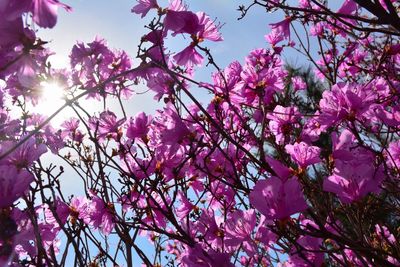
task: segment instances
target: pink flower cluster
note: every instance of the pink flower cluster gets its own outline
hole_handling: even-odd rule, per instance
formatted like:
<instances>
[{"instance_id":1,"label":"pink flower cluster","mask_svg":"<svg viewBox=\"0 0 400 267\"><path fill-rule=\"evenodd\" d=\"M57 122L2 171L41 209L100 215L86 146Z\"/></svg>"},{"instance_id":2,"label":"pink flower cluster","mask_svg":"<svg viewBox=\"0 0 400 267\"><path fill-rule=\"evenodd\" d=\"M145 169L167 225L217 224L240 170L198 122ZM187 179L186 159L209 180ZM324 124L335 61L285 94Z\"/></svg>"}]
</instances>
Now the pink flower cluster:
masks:
<instances>
[{"instance_id":1,"label":"pink flower cluster","mask_svg":"<svg viewBox=\"0 0 400 267\"><path fill-rule=\"evenodd\" d=\"M63 70L54 69L49 62L50 50L36 35L32 24L45 28L55 27L58 7L70 8L56 0L6 0L0 3L0 145L0 266L65 266L69 252L74 254L76 264L81 266L120 265L133 266L132 258L139 257L146 266L333 266L399 266L399 225L400 111L400 54L398 34L400 19L393 14L400 6L396 1L344 1L336 12L320 1L300 0L295 7L279 0L254 2L268 11L284 9L285 19L270 25L271 30L265 37L265 47L251 50L243 62L236 61L220 69L203 42L223 42L219 24L203 12L192 12L181 0L172 0L164 7L162 1L139 0L131 11L143 18L153 13L157 16L146 28L149 32L142 38L135 63L126 52L109 48L106 41L98 36L90 43L77 42L71 49L69 67ZM28 109L41 101L38 91L42 81L61 80L69 93L66 103L74 113L57 128L48 124L47 118ZM130 114L124 102L145 85L159 105L154 113ZM315 73L285 66L283 53L293 47L302 51L314 65ZM216 68L209 81L196 81L196 70L206 61ZM79 102L82 97L101 102L102 110L95 114ZM183 37L184 50L172 53L165 39ZM65 178L82 187L74 196L64 196ZM65 162L66 168L45 161L42 156L49 150ZM308 35L304 43L296 29L299 21ZM142 241L155 250L153 255L141 247ZM209 97L198 98L198 90L209 93ZM245 14L251 10L240 7Z\"/></svg>"}]
</instances>

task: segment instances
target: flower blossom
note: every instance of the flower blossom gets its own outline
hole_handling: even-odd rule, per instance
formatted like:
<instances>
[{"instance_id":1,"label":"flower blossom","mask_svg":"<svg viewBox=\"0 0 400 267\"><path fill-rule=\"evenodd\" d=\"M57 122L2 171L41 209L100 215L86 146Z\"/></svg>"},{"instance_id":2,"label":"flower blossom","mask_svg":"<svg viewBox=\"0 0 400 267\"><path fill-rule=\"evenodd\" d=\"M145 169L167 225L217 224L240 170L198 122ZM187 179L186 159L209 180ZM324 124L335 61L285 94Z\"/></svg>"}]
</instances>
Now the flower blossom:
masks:
<instances>
[{"instance_id":1,"label":"flower blossom","mask_svg":"<svg viewBox=\"0 0 400 267\"><path fill-rule=\"evenodd\" d=\"M33 182L34 178L32 174L25 170L17 170L14 166L10 165L2 165L0 168L0 208L5 208L11 206L17 199L23 195L26 190L28 190L30 183Z\"/></svg>"},{"instance_id":2,"label":"flower blossom","mask_svg":"<svg viewBox=\"0 0 400 267\"><path fill-rule=\"evenodd\" d=\"M267 114L267 118L270 119L269 124L269 128L272 133L275 137L277 143L282 144L285 139L285 135L289 134L293 128L296 124L299 117L300 117L300 113L298 111L297 107L285 107L277 105L272 112Z\"/></svg>"},{"instance_id":3,"label":"flower blossom","mask_svg":"<svg viewBox=\"0 0 400 267\"><path fill-rule=\"evenodd\" d=\"M296 213L303 211L308 208L303 195L300 184L295 177L283 182L280 178L273 176L265 180L261 180L257 182L253 190L250 194L250 203L268 219L284 219Z\"/></svg>"},{"instance_id":4,"label":"flower blossom","mask_svg":"<svg viewBox=\"0 0 400 267\"><path fill-rule=\"evenodd\" d=\"M181 204L177 209L176 207L176 213L177 217L179 220L183 220L193 209L195 207L186 197L180 190L177 195L177 198Z\"/></svg>"},{"instance_id":5,"label":"flower blossom","mask_svg":"<svg viewBox=\"0 0 400 267\"><path fill-rule=\"evenodd\" d=\"M341 14L344 14L349 15L354 14L354 13L357 9L357 5L354 0L345 0L344 2L337 12Z\"/></svg>"},{"instance_id":6,"label":"flower blossom","mask_svg":"<svg viewBox=\"0 0 400 267\"><path fill-rule=\"evenodd\" d=\"M164 20L164 27L166 31L172 31L174 35L182 33L193 34L197 34L199 31L204 29L204 25L201 25L198 18L196 14L190 11L180 11L168 10L166 16Z\"/></svg>"},{"instance_id":7,"label":"flower blossom","mask_svg":"<svg viewBox=\"0 0 400 267\"><path fill-rule=\"evenodd\" d=\"M69 137L74 141L80 143L83 141L84 134L78 129L80 121L79 120L75 118L71 118L71 119L64 121L61 126L61 127L65 129L62 132L62 137L64 137L64 139L67 135Z\"/></svg>"},{"instance_id":8,"label":"flower blossom","mask_svg":"<svg viewBox=\"0 0 400 267\"><path fill-rule=\"evenodd\" d=\"M398 142L391 142L388 147L386 155L387 161L389 166L392 167L399 169L400 169L400 141L396 141Z\"/></svg>"},{"instance_id":9,"label":"flower blossom","mask_svg":"<svg viewBox=\"0 0 400 267\"><path fill-rule=\"evenodd\" d=\"M318 120L324 125L330 126L344 119L353 120L357 118L362 118L363 116L375 100L375 95L370 88L363 88L354 84L338 83L332 87L332 91L324 91L323 96L319 103L321 111L321 114Z\"/></svg>"},{"instance_id":10,"label":"flower blossom","mask_svg":"<svg viewBox=\"0 0 400 267\"><path fill-rule=\"evenodd\" d=\"M231 267L235 266L230 262L229 254L225 253L217 252L211 249L205 252L198 243L193 247L185 246L185 251L181 254L179 258L180 266L185 267Z\"/></svg>"},{"instance_id":11,"label":"flower blossom","mask_svg":"<svg viewBox=\"0 0 400 267\"><path fill-rule=\"evenodd\" d=\"M151 9L159 7L156 0L137 0L138 4L134 6L131 10L131 12L138 14L141 14L141 18L145 17L150 10Z\"/></svg>"},{"instance_id":12,"label":"flower blossom","mask_svg":"<svg viewBox=\"0 0 400 267\"><path fill-rule=\"evenodd\" d=\"M197 51L193 45L189 45L189 46L185 48L185 49L178 53L173 57L177 64L180 65L191 65L189 66L196 65L201 65L203 61L203 56L199 53Z\"/></svg>"},{"instance_id":13,"label":"flower blossom","mask_svg":"<svg viewBox=\"0 0 400 267\"><path fill-rule=\"evenodd\" d=\"M127 137L131 139L142 138L142 139L146 138L147 132L148 134L150 123L151 125L152 117L145 114L144 112L139 112L135 117L130 120L126 133Z\"/></svg>"},{"instance_id":14,"label":"flower blossom","mask_svg":"<svg viewBox=\"0 0 400 267\"><path fill-rule=\"evenodd\" d=\"M200 27L195 35L193 32L191 36L193 40L192 43L180 52L175 55L174 59L178 65L185 65L190 66L197 65L201 65L203 61L203 56L195 50L195 46L199 43L206 39L213 41L223 41L221 34L219 32L219 27L215 25L215 23L203 12L199 12L196 14Z\"/></svg>"},{"instance_id":15,"label":"flower blossom","mask_svg":"<svg viewBox=\"0 0 400 267\"><path fill-rule=\"evenodd\" d=\"M79 212L79 217L83 218L84 222L89 225L93 226L95 229L99 228L101 232L105 235L109 235L114 227L115 223L114 222L114 217L111 210L110 206L105 204L103 200L92 192L90 192L91 198L86 204L82 206Z\"/></svg>"},{"instance_id":16,"label":"flower blossom","mask_svg":"<svg viewBox=\"0 0 400 267\"><path fill-rule=\"evenodd\" d=\"M335 193L342 202L347 204L360 199L370 193L380 193L380 186L384 178L383 170L382 166L375 166L375 158L372 153L364 148L355 146L355 138L351 132L347 130L342 132L339 138L333 136L333 144L334 148L333 155L335 167L332 175L325 179L323 185L323 190L329 192Z\"/></svg>"},{"instance_id":17,"label":"flower blossom","mask_svg":"<svg viewBox=\"0 0 400 267\"><path fill-rule=\"evenodd\" d=\"M285 39L290 39L290 26L291 18L289 17L278 23L270 24L272 30L269 34L265 36L266 40L273 46L274 46Z\"/></svg>"},{"instance_id":18,"label":"flower blossom","mask_svg":"<svg viewBox=\"0 0 400 267\"><path fill-rule=\"evenodd\" d=\"M124 121L124 119L120 119L118 120L116 115L113 112L109 111L105 111L101 113L99 118L93 117L89 120L91 130L97 133L100 139L104 139L105 137L110 138L112 138L116 140L120 137L121 133L120 128Z\"/></svg>"},{"instance_id":19,"label":"flower blossom","mask_svg":"<svg viewBox=\"0 0 400 267\"><path fill-rule=\"evenodd\" d=\"M72 11L71 7L62 3L57 0L20 0L16 1L12 0L3 0L0 6L0 15L3 11L6 16L0 16L8 21L11 21L17 18L20 18L23 13L31 12L33 21L39 26L43 28L53 28L57 21L57 12L59 7L63 8L67 11Z\"/></svg>"},{"instance_id":20,"label":"flower blossom","mask_svg":"<svg viewBox=\"0 0 400 267\"><path fill-rule=\"evenodd\" d=\"M29 0L33 2L32 3L31 9L33 16L33 21L39 26L45 28L53 28L55 25L57 21L57 12L59 7L61 7L68 11L72 8L62 3L57 0Z\"/></svg>"},{"instance_id":21,"label":"flower blossom","mask_svg":"<svg viewBox=\"0 0 400 267\"><path fill-rule=\"evenodd\" d=\"M301 77L297 76L296 77L292 77L291 79L293 86L294 91L296 91L305 90L307 87L307 85Z\"/></svg>"},{"instance_id":22,"label":"flower blossom","mask_svg":"<svg viewBox=\"0 0 400 267\"><path fill-rule=\"evenodd\" d=\"M225 244L235 250L239 245L243 245L242 246L249 256L253 256L256 251L256 247L254 242L251 237L251 234L255 228L256 224L256 214L254 208L246 211L240 210L233 212L231 216L226 220L225 225Z\"/></svg>"},{"instance_id":23,"label":"flower blossom","mask_svg":"<svg viewBox=\"0 0 400 267\"><path fill-rule=\"evenodd\" d=\"M350 203L359 199L369 193L378 193L380 190L379 186L383 179L383 173L380 167L377 171L374 166L370 164L357 164L353 162L347 163L338 161L335 165L334 173L326 179L323 184L323 188L325 191L335 193L343 203Z\"/></svg>"},{"instance_id":24,"label":"flower blossom","mask_svg":"<svg viewBox=\"0 0 400 267\"><path fill-rule=\"evenodd\" d=\"M23 144L18 147L4 159L0 161L0 165L11 165L15 166L18 170L27 168L35 161L39 159L39 157L47 151L46 145L42 144L36 144L36 140L34 138L30 138L23 143ZM7 152L15 146L17 142L6 141L0 144L0 155Z\"/></svg>"},{"instance_id":25,"label":"flower blossom","mask_svg":"<svg viewBox=\"0 0 400 267\"><path fill-rule=\"evenodd\" d=\"M317 163L321 161L319 157L320 152L320 148L319 148L315 146L310 146L304 142L297 143L297 141L295 144L291 145L287 145L285 146L286 152L290 154L292 158L301 168L305 168L310 165Z\"/></svg>"}]
</instances>

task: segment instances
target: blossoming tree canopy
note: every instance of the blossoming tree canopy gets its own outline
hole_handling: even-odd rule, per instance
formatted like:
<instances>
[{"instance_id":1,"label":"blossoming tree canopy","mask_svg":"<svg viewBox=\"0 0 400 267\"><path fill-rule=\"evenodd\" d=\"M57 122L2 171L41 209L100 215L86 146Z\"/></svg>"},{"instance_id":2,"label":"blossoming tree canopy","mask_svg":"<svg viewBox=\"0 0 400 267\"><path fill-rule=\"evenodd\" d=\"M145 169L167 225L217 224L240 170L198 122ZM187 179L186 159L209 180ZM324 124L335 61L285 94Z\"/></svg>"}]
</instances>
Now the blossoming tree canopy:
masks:
<instances>
[{"instance_id":1,"label":"blossoming tree canopy","mask_svg":"<svg viewBox=\"0 0 400 267\"><path fill-rule=\"evenodd\" d=\"M88 42L78 40L70 49L68 66L54 68L50 42L41 38L42 28L56 30L59 8L71 12L71 6L57 0L1 0L0 8L0 266L213 266L400 266L400 189L399 185L400 163L400 0L356 0L334 1L310 0L288 1L281 0L245 1L237 8L238 19L245 19L260 11L279 19L265 22L264 45L248 52L245 58L238 58L225 66L220 65L218 55L209 47L214 43L240 47L240 38L234 44L224 41L222 24L213 14L191 9L191 1L171 0L132 0L130 14L143 22L144 34L135 53L109 47L107 41L99 36ZM153 98L154 112L130 112L130 101L144 92ZM307 67L294 67L287 58L295 53L299 54ZM70 116L56 126L53 119L67 108ZM51 96L56 91L60 92L57 103ZM66 190L68 183L74 187L73 195ZM88 103L94 103L98 109L92 110ZM50 104L56 105L55 111L49 111Z\"/></svg>"}]
</instances>

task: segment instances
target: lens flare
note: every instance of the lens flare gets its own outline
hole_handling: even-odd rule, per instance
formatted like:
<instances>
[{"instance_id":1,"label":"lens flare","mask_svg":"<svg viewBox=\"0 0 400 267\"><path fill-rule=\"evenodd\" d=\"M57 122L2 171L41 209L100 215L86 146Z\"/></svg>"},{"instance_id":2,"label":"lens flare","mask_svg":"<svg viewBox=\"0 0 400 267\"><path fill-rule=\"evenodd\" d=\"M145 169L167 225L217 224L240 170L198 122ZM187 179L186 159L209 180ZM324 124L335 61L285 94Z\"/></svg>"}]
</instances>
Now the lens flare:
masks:
<instances>
[{"instance_id":1,"label":"lens flare","mask_svg":"<svg viewBox=\"0 0 400 267\"><path fill-rule=\"evenodd\" d=\"M66 98L65 90L61 85L56 82L43 82L41 85L40 93L41 95L38 106L41 105L48 111L50 107L52 109L57 109L65 103L65 96Z\"/></svg>"},{"instance_id":2,"label":"lens flare","mask_svg":"<svg viewBox=\"0 0 400 267\"><path fill-rule=\"evenodd\" d=\"M51 115L58 109L65 104L66 92L65 88L58 83L54 81L49 81L51 82L46 81L46 82L41 83L40 90L40 97L37 104L34 108L34 112L40 114L47 116ZM61 119L60 113L56 118ZM66 112L61 112L64 113Z\"/></svg>"}]
</instances>

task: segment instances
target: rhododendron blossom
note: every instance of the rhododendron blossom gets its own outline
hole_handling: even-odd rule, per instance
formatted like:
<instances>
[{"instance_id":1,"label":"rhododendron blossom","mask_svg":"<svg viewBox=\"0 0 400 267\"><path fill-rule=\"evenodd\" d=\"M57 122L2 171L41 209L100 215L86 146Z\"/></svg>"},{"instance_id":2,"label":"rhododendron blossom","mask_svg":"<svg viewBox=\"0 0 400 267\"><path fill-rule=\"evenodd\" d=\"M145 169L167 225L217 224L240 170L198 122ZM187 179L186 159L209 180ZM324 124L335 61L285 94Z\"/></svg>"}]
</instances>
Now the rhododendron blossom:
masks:
<instances>
[{"instance_id":1,"label":"rhododendron blossom","mask_svg":"<svg viewBox=\"0 0 400 267\"><path fill-rule=\"evenodd\" d=\"M204 25L201 25L197 16L193 12L189 11L180 11L168 10L165 18L164 23L165 30L169 30L173 32L173 34L185 33L190 34L195 34L204 29Z\"/></svg>"},{"instance_id":2,"label":"rhododendron blossom","mask_svg":"<svg viewBox=\"0 0 400 267\"><path fill-rule=\"evenodd\" d=\"M285 135L287 135L293 130L296 125L297 119L301 116L296 107L284 107L277 105L273 111L267 115L267 118L270 119L269 124L269 128L272 133L275 137L277 142L281 144L285 141Z\"/></svg>"},{"instance_id":3,"label":"rhododendron blossom","mask_svg":"<svg viewBox=\"0 0 400 267\"><path fill-rule=\"evenodd\" d=\"M32 174L25 170L17 170L16 167L3 165L4 166L0 166L0 183L1 187L0 194L1 198L0 199L0 207L4 208L10 206L27 191L31 182L33 182L34 178Z\"/></svg>"},{"instance_id":4,"label":"rhododendron blossom","mask_svg":"<svg viewBox=\"0 0 400 267\"><path fill-rule=\"evenodd\" d=\"M149 11L153 8L157 8L158 6L157 1L155 0L139 0L137 5L134 6L131 10L133 13L140 14L142 18L146 16Z\"/></svg>"},{"instance_id":5,"label":"rhododendron blossom","mask_svg":"<svg viewBox=\"0 0 400 267\"><path fill-rule=\"evenodd\" d=\"M271 29L272 29L269 35L265 36L266 40L273 46L274 46L280 42L285 39L290 39L290 25L291 19L290 17L278 23L270 24Z\"/></svg>"},{"instance_id":6,"label":"rhododendron blossom","mask_svg":"<svg viewBox=\"0 0 400 267\"><path fill-rule=\"evenodd\" d=\"M260 180L255 186L250 196L250 202L268 219L284 219L298 212L304 211L308 207L305 201L300 185L295 177L284 182L280 179L274 176L266 180Z\"/></svg>"},{"instance_id":7,"label":"rhododendron blossom","mask_svg":"<svg viewBox=\"0 0 400 267\"><path fill-rule=\"evenodd\" d=\"M287 151L298 165L303 168L308 166L309 165L314 164L320 162L319 153L320 155L320 148L313 146L309 146L305 143L303 142L299 142L301 143L296 143L292 145L286 145L285 147L286 151Z\"/></svg>"}]
</instances>

